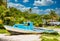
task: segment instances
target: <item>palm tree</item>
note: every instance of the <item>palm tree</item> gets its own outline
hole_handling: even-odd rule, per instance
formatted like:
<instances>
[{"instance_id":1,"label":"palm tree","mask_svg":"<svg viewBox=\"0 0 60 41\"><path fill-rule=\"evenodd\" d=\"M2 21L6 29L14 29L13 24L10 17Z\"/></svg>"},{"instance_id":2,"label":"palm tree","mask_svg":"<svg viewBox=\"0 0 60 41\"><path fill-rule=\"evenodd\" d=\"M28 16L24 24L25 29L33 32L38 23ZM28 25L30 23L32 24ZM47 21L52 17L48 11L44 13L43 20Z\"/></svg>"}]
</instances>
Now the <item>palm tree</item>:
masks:
<instances>
[{"instance_id":1,"label":"palm tree","mask_svg":"<svg viewBox=\"0 0 60 41\"><path fill-rule=\"evenodd\" d=\"M50 16L52 20L57 20L58 19L58 15L54 12L56 11L51 10L50 12Z\"/></svg>"},{"instance_id":2,"label":"palm tree","mask_svg":"<svg viewBox=\"0 0 60 41\"><path fill-rule=\"evenodd\" d=\"M31 7L28 12L31 13L32 11Z\"/></svg>"},{"instance_id":3,"label":"palm tree","mask_svg":"<svg viewBox=\"0 0 60 41\"><path fill-rule=\"evenodd\" d=\"M29 11L31 12L32 10L30 7Z\"/></svg>"}]
</instances>

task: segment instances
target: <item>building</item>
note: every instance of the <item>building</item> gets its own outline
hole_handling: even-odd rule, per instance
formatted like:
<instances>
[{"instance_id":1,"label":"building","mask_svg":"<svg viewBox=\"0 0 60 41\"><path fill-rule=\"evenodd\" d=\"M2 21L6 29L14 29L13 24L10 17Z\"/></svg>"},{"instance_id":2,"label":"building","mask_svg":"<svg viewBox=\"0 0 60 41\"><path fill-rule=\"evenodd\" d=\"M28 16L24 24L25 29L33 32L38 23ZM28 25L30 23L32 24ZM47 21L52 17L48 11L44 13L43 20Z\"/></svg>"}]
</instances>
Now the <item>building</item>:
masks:
<instances>
[{"instance_id":1,"label":"building","mask_svg":"<svg viewBox=\"0 0 60 41\"><path fill-rule=\"evenodd\" d=\"M60 22L49 22L49 24L54 25L60 25Z\"/></svg>"}]
</instances>

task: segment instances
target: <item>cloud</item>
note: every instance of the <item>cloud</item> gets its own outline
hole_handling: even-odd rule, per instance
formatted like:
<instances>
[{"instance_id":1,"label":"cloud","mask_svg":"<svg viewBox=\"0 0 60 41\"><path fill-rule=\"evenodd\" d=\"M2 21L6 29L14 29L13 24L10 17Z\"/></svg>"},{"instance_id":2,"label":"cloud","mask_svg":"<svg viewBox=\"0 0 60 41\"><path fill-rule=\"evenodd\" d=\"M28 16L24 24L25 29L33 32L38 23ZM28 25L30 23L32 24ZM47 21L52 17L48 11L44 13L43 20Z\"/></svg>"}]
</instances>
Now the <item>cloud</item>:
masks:
<instances>
[{"instance_id":1,"label":"cloud","mask_svg":"<svg viewBox=\"0 0 60 41\"><path fill-rule=\"evenodd\" d=\"M38 7L33 7L33 9L38 9Z\"/></svg>"},{"instance_id":2,"label":"cloud","mask_svg":"<svg viewBox=\"0 0 60 41\"><path fill-rule=\"evenodd\" d=\"M25 7L24 5L15 3L9 2L8 5L8 7L13 7L18 9L22 11L22 12L27 10L31 8L29 7Z\"/></svg>"},{"instance_id":3,"label":"cloud","mask_svg":"<svg viewBox=\"0 0 60 41\"><path fill-rule=\"evenodd\" d=\"M24 3L29 2L29 0L23 0Z\"/></svg>"},{"instance_id":4,"label":"cloud","mask_svg":"<svg viewBox=\"0 0 60 41\"><path fill-rule=\"evenodd\" d=\"M32 13L43 14L48 14L50 10L50 9L43 10L38 8L39 7L36 7L32 8Z\"/></svg>"},{"instance_id":5,"label":"cloud","mask_svg":"<svg viewBox=\"0 0 60 41\"><path fill-rule=\"evenodd\" d=\"M43 14L49 14L50 10L54 10L52 9L48 9L42 10L44 9L39 9L38 7L34 7L33 9L32 7L32 13Z\"/></svg>"},{"instance_id":6,"label":"cloud","mask_svg":"<svg viewBox=\"0 0 60 41\"><path fill-rule=\"evenodd\" d=\"M55 11L56 13L60 15L60 8L56 8Z\"/></svg>"},{"instance_id":7,"label":"cloud","mask_svg":"<svg viewBox=\"0 0 60 41\"><path fill-rule=\"evenodd\" d=\"M51 11L49 10L54 10L56 13L60 15L60 8L51 9L47 9L43 10L44 9L40 9L37 7L33 7L32 9L32 13L43 14L47 14ZM24 5L15 3L9 2L8 5L8 7L14 7L22 11L22 12L27 11L32 7L25 7Z\"/></svg>"},{"instance_id":8,"label":"cloud","mask_svg":"<svg viewBox=\"0 0 60 41\"><path fill-rule=\"evenodd\" d=\"M33 5L38 6L46 6L51 5L55 2L54 1L50 0L35 0Z\"/></svg>"},{"instance_id":9,"label":"cloud","mask_svg":"<svg viewBox=\"0 0 60 41\"><path fill-rule=\"evenodd\" d=\"M36 13L39 14L40 13L40 9L37 8L39 7L33 7L32 9L32 13Z\"/></svg>"},{"instance_id":10,"label":"cloud","mask_svg":"<svg viewBox=\"0 0 60 41\"><path fill-rule=\"evenodd\" d=\"M7 0L8 3L10 0Z\"/></svg>"},{"instance_id":11,"label":"cloud","mask_svg":"<svg viewBox=\"0 0 60 41\"><path fill-rule=\"evenodd\" d=\"M25 6L21 4L17 4L15 3L9 2L8 4L8 8L9 6L12 7L23 7Z\"/></svg>"},{"instance_id":12,"label":"cloud","mask_svg":"<svg viewBox=\"0 0 60 41\"><path fill-rule=\"evenodd\" d=\"M15 0L15 2L18 2L18 0Z\"/></svg>"}]
</instances>

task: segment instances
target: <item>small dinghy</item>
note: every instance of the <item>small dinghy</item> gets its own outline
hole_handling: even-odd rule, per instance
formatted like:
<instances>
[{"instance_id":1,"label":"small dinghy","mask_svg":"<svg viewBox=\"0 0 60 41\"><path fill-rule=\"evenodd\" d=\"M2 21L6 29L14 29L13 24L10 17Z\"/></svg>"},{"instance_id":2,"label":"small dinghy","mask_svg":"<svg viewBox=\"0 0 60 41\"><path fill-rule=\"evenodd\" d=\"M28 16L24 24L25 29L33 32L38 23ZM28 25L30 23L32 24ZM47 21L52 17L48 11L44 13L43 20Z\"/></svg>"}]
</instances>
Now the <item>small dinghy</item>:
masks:
<instances>
[{"instance_id":1,"label":"small dinghy","mask_svg":"<svg viewBox=\"0 0 60 41\"><path fill-rule=\"evenodd\" d=\"M10 26L4 25L5 28L12 34L22 34L20 33L29 34L38 34L46 32L53 33L57 31L52 30L47 30L44 28L43 27L39 28L35 27L32 22L27 22L29 23L25 22L22 24L16 24L12 26ZM27 24L29 25L26 25Z\"/></svg>"}]
</instances>

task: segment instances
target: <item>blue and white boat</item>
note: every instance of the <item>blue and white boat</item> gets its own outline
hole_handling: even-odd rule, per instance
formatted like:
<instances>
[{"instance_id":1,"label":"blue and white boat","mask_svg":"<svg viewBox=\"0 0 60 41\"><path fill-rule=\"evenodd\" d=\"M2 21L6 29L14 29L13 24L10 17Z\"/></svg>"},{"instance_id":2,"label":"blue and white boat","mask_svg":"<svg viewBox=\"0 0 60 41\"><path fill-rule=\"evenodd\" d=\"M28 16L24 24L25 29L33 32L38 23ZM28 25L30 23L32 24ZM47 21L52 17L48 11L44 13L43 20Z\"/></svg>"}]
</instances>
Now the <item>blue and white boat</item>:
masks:
<instances>
[{"instance_id":1,"label":"blue and white boat","mask_svg":"<svg viewBox=\"0 0 60 41\"><path fill-rule=\"evenodd\" d=\"M12 26L10 26L4 25L5 28L12 34L19 34L23 33L30 34L38 34L46 32L53 33L57 31L52 30L48 30L42 27L37 28L37 27L34 26L32 22L25 22L22 24L16 24ZM26 26L26 24L27 24L27 25Z\"/></svg>"}]
</instances>

